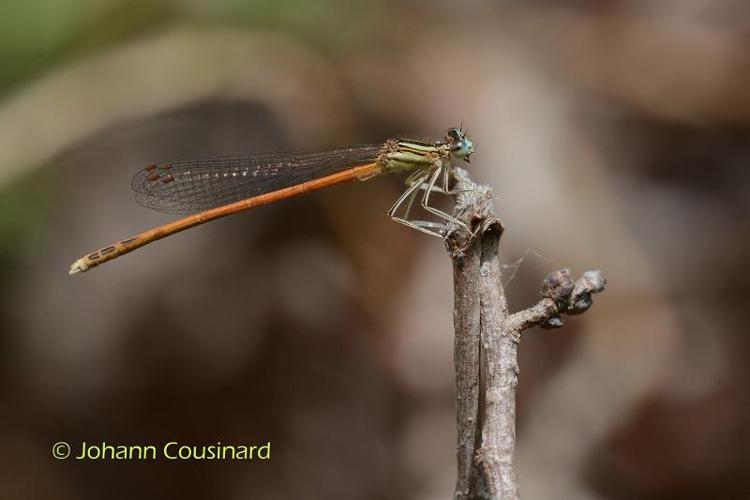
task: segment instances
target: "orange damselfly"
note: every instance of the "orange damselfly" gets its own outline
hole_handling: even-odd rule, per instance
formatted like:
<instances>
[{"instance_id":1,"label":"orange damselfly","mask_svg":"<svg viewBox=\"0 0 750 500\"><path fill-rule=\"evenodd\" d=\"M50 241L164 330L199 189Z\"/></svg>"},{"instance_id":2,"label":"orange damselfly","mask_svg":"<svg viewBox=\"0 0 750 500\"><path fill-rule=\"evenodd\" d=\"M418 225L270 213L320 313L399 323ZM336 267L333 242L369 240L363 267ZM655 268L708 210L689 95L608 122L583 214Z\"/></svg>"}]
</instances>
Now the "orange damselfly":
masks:
<instances>
[{"instance_id":1,"label":"orange damselfly","mask_svg":"<svg viewBox=\"0 0 750 500\"><path fill-rule=\"evenodd\" d=\"M166 162L149 165L135 175L131 183L137 202L143 206L170 213L191 214L179 220L156 227L83 256L71 265L70 274L80 273L162 238L215 219L347 181L369 179L382 174L394 172L412 172L406 181L408 187L387 213L393 220L428 234L442 237L442 223L409 219L411 208L420 191L424 191L420 205L428 212L442 219L456 221L451 216L429 205L430 192L450 193L451 159L468 160L474 149L473 143L459 127L447 130L444 140L428 143L404 139L391 139L382 144L359 145L316 153L279 153Z\"/></svg>"}]
</instances>

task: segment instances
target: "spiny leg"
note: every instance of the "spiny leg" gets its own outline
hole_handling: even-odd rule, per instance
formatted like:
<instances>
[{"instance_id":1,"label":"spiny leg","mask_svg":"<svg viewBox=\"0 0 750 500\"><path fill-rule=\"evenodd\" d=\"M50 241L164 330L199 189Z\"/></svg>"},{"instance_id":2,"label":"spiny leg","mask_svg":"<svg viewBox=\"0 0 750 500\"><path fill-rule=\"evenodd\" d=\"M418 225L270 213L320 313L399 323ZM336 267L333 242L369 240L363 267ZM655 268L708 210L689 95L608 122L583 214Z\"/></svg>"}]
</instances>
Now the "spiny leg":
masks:
<instances>
[{"instance_id":1,"label":"spiny leg","mask_svg":"<svg viewBox=\"0 0 750 500\"><path fill-rule=\"evenodd\" d=\"M426 179L429 174L422 169L418 169L413 172L406 178L404 182L407 186L411 187L419 178L423 179L422 182Z\"/></svg>"},{"instance_id":2,"label":"spiny leg","mask_svg":"<svg viewBox=\"0 0 750 500\"><path fill-rule=\"evenodd\" d=\"M436 182L434 183L423 182L420 186L420 190L428 190L436 193L449 195L456 194L453 192L448 190L449 179L448 175L448 169L441 167L437 167L437 170L443 172L443 187L438 187Z\"/></svg>"},{"instance_id":3,"label":"spiny leg","mask_svg":"<svg viewBox=\"0 0 750 500\"><path fill-rule=\"evenodd\" d=\"M449 185L450 181L451 170L451 166L449 163L447 166L443 168L443 192L447 194L452 194L454 193L450 193Z\"/></svg>"},{"instance_id":4,"label":"spiny leg","mask_svg":"<svg viewBox=\"0 0 750 500\"><path fill-rule=\"evenodd\" d=\"M422 173L417 176L410 176L412 183L409 187L397 200L388 212L388 216L395 221L424 233L442 238L443 234L436 230L431 230L427 228L443 229L443 225L426 221L411 221L407 219L409 213L414 200L421 186L428 177L429 173ZM404 218L396 216L396 212L407 199L409 200Z\"/></svg>"},{"instance_id":5,"label":"spiny leg","mask_svg":"<svg viewBox=\"0 0 750 500\"><path fill-rule=\"evenodd\" d=\"M431 190L432 192L441 194L445 194L449 195L454 193L446 192L442 189L443 188L437 186L433 186ZM423 182L420 186L419 190L426 190L429 188L429 184L425 182Z\"/></svg>"},{"instance_id":6,"label":"spiny leg","mask_svg":"<svg viewBox=\"0 0 750 500\"><path fill-rule=\"evenodd\" d=\"M419 192L419 188L418 190L416 190L409 196L407 204L403 214L403 219L408 219L413 205L413 203L417 196ZM424 185L424 182L421 182L421 186L422 185Z\"/></svg>"},{"instance_id":7,"label":"spiny leg","mask_svg":"<svg viewBox=\"0 0 750 500\"><path fill-rule=\"evenodd\" d=\"M397 210L397 207L404 203L404 201L408 199L407 206L405 212L406 216L403 218L407 218L418 190L410 189L416 184L424 185L424 179L426 179L428 174L422 170L417 170L407 177L404 184L407 186L407 190L402 195L396 202L389 212L389 215Z\"/></svg>"},{"instance_id":8,"label":"spiny leg","mask_svg":"<svg viewBox=\"0 0 750 500\"><path fill-rule=\"evenodd\" d=\"M389 210L388 213L389 217L393 216L398 209L403 203L405 200L418 191L420 185L423 183L427 176L427 174L420 172L421 175L417 176L410 176L409 179L414 178L409 186L400 196Z\"/></svg>"},{"instance_id":9,"label":"spiny leg","mask_svg":"<svg viewBox=\"0 0 750 500\"><path fill-rule=\"evenodd\" d=\"M445 225L436 222L416 220L408 220L393 216L392 220L429 235L437 237L441 239L445 237Z\"/></svg>"},{"instance_id":10,"label":"spiny leg","mask_svg":"<svg viewBox=\"0 0 750 500\"><path fill-rule=\"evenodd\" d=\"M415 220L409 218L413 203L417 196L420 190L428 187L428 184L423 181L415 181L420 183L420 188L412 193L408 198L407 204L400 221L401 222L405 221L409 223L409 227L419 226L421 228L431 230L430 234L443 236L444 234L445 224L433 221ZM434 192L441 192L440 188L436 187L432 188Z\"/></svg>"},{"instance_id":11,"label":"spiny leg","mask_svg":"<svg viewBox=\"0 0 750 500\"><path fill-rule=\"evenodd\" d=\"M409 218L413 203L419 193L419 189L409 196L407 204L401 219L407 221L420 227L434 229L442 235L445 228L445 224L439 222L419 220L414 220ZM420 189L423 189L426 184L422 181Z\"/></svg>"},{"instance_id":12,"label":"spiny leg","mask_svg":"<svg viewBox=\"0 0 750 500\"><path fill-rule=\"evenodd\" d=\"M430 180L421 203L422 207L427 211L450 222L457 224L466 229L470 233L474 234L465 223L454 217L436 208L429 206L429 196L440 175L442 169L443 170L447 167L443 167L435 171L430 178Z\"/></svg>"},{"instance_id":13,"label":"spiny leg","mask_svg":"<svg viewBox=\"0 0 750 500\"><path fill-rule=\"evenodd\" d=\"M440 175L444 168L440 168L435 170L431 175L421 203L421 205L424 209L433 214L450 221L461 222L444 212L429 206L429 197L435 186Z\"/></svg>"},{"instance_id":14,"label":"spiny leg","mask_svg":"<svg viewBox=\"0 0 750 500\"><path fill-rule=\"evenodd\" d=\"M443 169L443 183L442 192L447 195L456 195L462 193L471 191L471 189L450 189L450 181L452 173L452 167L453 166L449 165Z\"/></svg>"},{"instance_id":15,"label":"spiny leg","mask_svg":"<svg viewBox=\"0 0 750 500\"><path fill-rule=\"evenodd\" d=\"M449 165L448 167L441 168L443 173L442 178L442 185L443 186L439 187L435 184L430 190L435 193L443 194L451 196L466 192L471 191L471 189L450 189L450 181L452 169ZM419 189L424 190L429 189L429 183L423 182Z\"/></svg>"}]
</instances>

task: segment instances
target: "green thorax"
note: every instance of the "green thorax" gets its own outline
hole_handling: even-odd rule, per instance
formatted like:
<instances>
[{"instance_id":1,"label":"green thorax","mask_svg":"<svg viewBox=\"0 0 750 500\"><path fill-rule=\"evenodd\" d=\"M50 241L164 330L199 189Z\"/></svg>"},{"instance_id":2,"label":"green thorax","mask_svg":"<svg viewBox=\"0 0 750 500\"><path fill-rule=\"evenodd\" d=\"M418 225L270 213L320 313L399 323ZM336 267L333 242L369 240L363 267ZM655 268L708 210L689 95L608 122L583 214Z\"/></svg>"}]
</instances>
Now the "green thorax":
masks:
<instances>
[{"instance_id":1,"label":"green thorax","mask_svg":"<svg viewBox=\"0 0 750 500\"><path fill-rule=\"evenodd\" d=\"M389 140L385 145L383 152L379 155L378 159L387 172L397 172L412 171L418 169L426 170L435 167L441 167L443 163L449 161L450 150L448 145L441 143L430 144L407 140Z\"/></svg>"}]
</instances>

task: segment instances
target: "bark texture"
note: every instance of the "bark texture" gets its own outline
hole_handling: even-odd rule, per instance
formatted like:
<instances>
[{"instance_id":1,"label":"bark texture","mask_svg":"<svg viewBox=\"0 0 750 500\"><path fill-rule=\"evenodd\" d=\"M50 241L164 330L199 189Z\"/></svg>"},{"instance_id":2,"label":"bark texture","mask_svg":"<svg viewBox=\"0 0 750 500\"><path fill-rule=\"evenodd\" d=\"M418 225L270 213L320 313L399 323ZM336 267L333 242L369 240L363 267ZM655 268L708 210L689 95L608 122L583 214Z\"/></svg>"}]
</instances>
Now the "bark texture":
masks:
<instances>
[{"instance_id":1,"label":"bark texture","mask_svg":"<svg viewBox=\"0 0 750 500\"><path fill-rule=\"evenodd\" d=\"M471 230L470 234L462 225L449 223L446 234L446 247L453 264L455 302L454 307L457 426L457 478L454 496L460 499L519 499L519 488L515 466L516 418L515 394L519 371L517 360L518 344L523 330L539 325L545 328L556 328L562 326L561 314L579 314L592 305L592 294L604 290L605 280L600 271L587 271L575 282L567 268L550 273L543 282L540 301L525 310L510 314L502 285L498 246L504 228L495 216L491 188L474 184L465 170L455 169L456 187L460 192L453 215Z\"/></svg>"}]
</instances>

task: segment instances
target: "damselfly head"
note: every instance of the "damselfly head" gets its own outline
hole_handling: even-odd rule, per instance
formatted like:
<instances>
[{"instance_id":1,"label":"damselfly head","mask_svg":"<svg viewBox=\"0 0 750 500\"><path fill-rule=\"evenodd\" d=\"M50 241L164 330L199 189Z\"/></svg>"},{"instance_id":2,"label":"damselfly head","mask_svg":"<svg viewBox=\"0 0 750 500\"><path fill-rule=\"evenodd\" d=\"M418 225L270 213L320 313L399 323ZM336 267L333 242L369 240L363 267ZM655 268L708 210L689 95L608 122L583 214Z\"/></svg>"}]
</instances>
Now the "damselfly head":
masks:
<instances>
[{"instance_id":1,"label":"damselfly head","mask_svg":"<svg viewBox=\"0 0 750 500\"><path fill-rule=\"evenodd\" d=\"M450 145L451 153L456 159L462 159L467 162L470 162L470 156L474 151L474 143L468 138L466 133L460 128L454 128L456 127L448 129L446 133L446 142Z\"/></svg>"}]
</instances>

